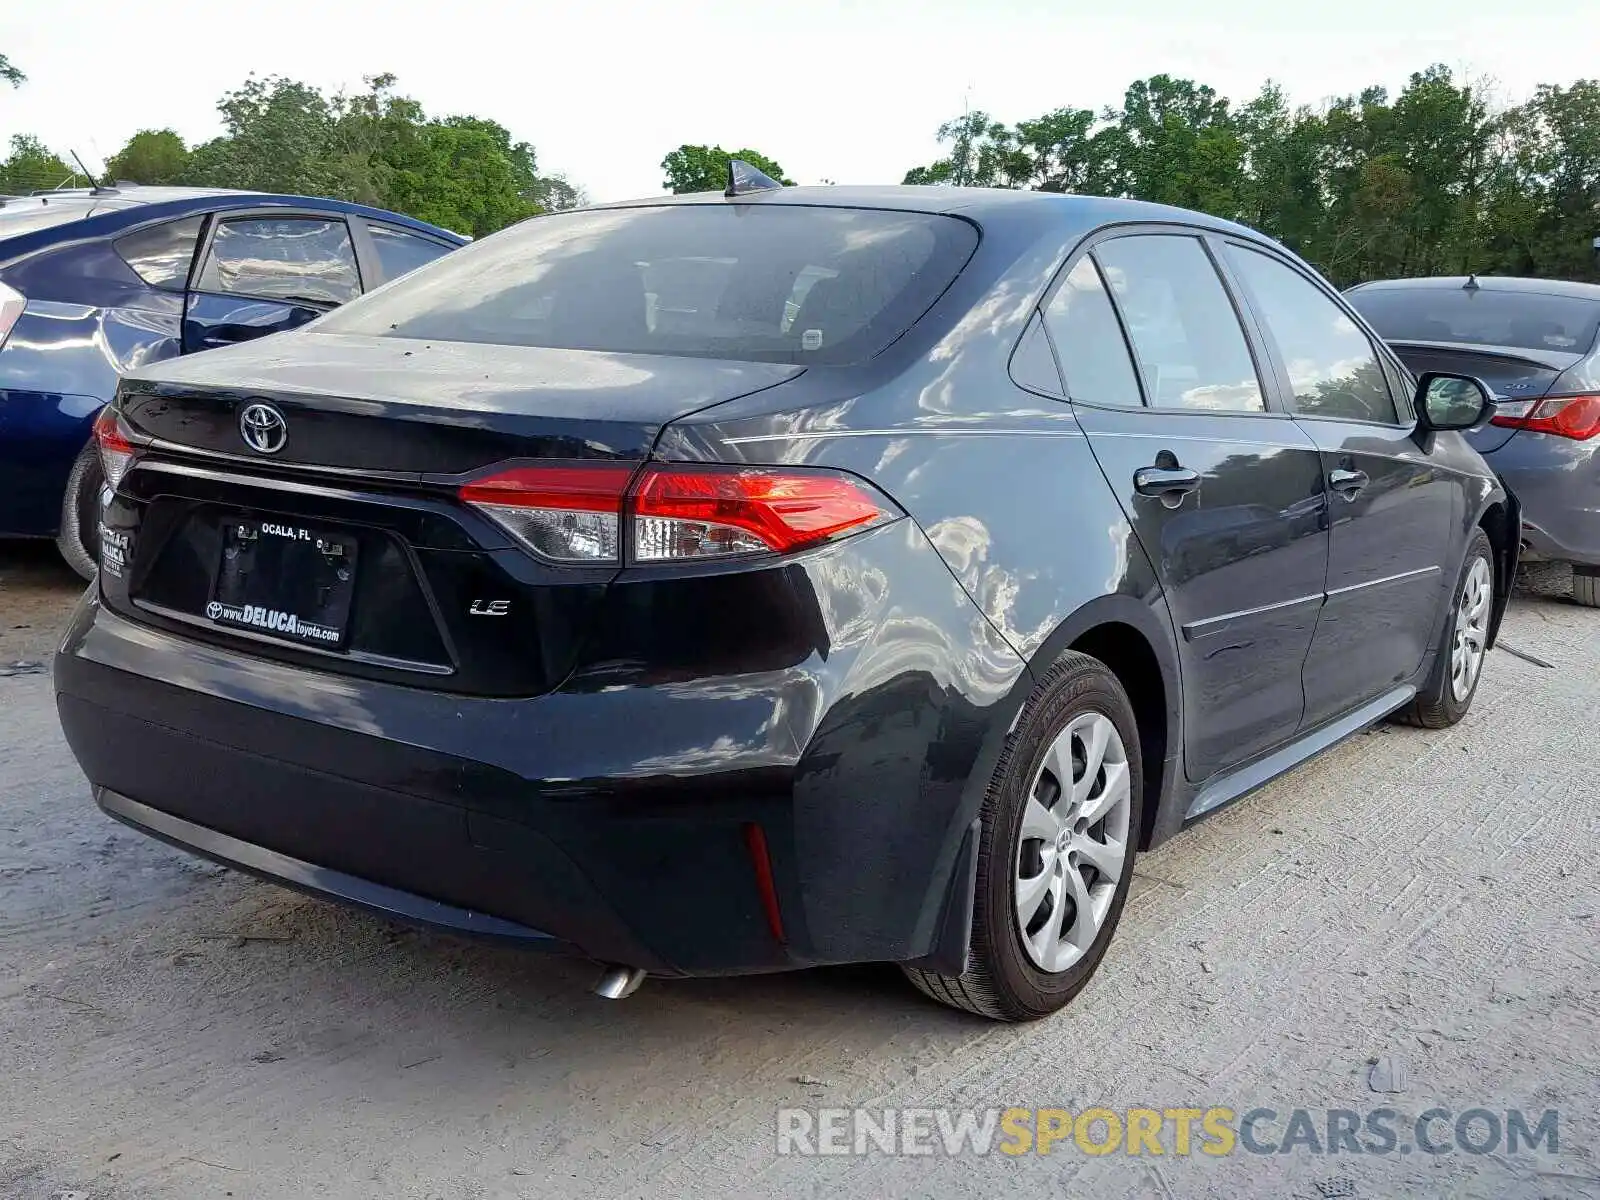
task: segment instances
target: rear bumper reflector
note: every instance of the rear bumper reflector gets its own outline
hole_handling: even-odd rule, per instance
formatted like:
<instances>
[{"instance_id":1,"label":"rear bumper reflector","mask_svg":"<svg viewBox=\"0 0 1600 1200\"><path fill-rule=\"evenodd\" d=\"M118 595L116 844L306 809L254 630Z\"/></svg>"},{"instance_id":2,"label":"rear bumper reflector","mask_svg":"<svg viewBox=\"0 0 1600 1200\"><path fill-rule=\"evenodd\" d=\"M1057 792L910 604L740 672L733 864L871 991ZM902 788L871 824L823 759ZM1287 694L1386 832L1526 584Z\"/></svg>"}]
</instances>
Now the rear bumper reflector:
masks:
<instances>
[{"instance_id":1,"label":"rear bumper reflector","mask_svg":"<svg viewBox=\"0 0 1600 1200\"><path fill-rule=\"evenodd\" d=\"M768 925L773 936L779 943L787 943L764 830L759 824L751 822L744 825L743 830L747 850L750 856Z\"/></svg>"}]
</instances>

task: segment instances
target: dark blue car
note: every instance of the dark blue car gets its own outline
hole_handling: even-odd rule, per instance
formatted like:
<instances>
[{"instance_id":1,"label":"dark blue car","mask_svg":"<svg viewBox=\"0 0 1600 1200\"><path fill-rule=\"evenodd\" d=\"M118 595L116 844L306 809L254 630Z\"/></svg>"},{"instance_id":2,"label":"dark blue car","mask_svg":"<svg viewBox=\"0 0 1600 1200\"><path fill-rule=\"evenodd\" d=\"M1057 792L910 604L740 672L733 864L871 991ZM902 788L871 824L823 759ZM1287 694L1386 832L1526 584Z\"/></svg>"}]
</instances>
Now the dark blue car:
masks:
<instances>
[{"instance_id":1,"label":"dark blue car","mask_svg":"<svg viewBox=\"0 0 1600 1200\"><path fill-rule=\"evenodd\" d=\"M466 242L467 238L402 215L335 200L232 191L121 185L0 200L0 480L0 536L54 537L67 561L86 578L94 573L100 464L91 444L91 423L114 393L119 376L133 367L289 330Z\"/></svg>"}]
</instances>

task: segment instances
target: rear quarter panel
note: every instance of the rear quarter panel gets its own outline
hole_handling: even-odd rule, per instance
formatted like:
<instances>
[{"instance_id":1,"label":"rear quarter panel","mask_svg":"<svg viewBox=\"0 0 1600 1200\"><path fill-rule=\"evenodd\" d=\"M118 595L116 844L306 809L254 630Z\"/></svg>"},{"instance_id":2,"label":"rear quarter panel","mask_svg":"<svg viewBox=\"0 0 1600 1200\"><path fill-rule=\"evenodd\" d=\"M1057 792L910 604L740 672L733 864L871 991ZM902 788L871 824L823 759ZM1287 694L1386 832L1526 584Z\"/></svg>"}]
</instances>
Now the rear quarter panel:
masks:
<instances>
[{"instance_id":1,"label":"rear quarter panel","mask_svg":"<svg viewBox=\"0 0 1600 1200\"><path fill-rule=\"evenodd\" d=\"M1531 552L1545 559L1572 562L1587 566L1600 566L1600 438L1579 441L1554 435L1520 430L1487 460L1520 502L1525 525L1524 534Z\"/></svg>"},{"instance_id":2,"label":"rear quarter panel","mask_svg":"<svg viewBox=\"0 0 1600 1200\"><path fill-rule=\"evenodd\" d=\"M113 397L121 373L179 353L181 297L148 291L141 307L109 307L32 298L0 352L0 463L9 486L0 495L0 532L25 536L53 536L57 530L63 490L74 459L87 443L94 414Z\"/></svg>"},{"instance_id":3,"label":"rear quarter panel","mask_svg":"<svg viewBox=\"0 0 1600 1200\"><path fill-rule=\"evenodd\" d=\"M684 417L665 428L655 450L658 458L824 466L851 471L878 484L915 519L965 592L1018 654L1035 665L1048 666L1059 634L1073 614L1098 598L1122 596L1150 612L1138 619L1152 635L1173 636L1154 577L1067 401L1031 392L1012 382L1007 365L1048 281L1086 231L1020 222L997 229L986 225L980 251L956 282L912 332L865 368L813 369L785 385Z\"/></svg>"},{"instance_id":4,"label":"rear quarter panel","mask_svg":"<svg viewBox=\"0 0 1600 1200\"><path fill-rule=\"evenodd\" d=\"M857 777L924 781L917 788L872 788L871 818L891 840L919 827L935 837L920 858L935 882L922 911L936 912L947 868L980 806L1004 741L1037 676L1081 633L1104 620L1133 625L1151 642L1170 677L1169 697L1178 697L1173 634L1156 579L1066 402L1026 392L1011 381L1006 364L1045 283L1069 246L1062 241L1027 247L1003 279L962 278L942 302L958 314L930 344L898 346L864 370L816 370L758 396L712 408L667 426L655 450L662 459L818 466L849 471L874 482L907 512L941 559L956 608L916 601L918 611L972 611L982 629L883 631L922 647L938 645L943 685L955 687L920 726L893 741L812 742L798 770L844 749L847 758L828 767ZM823 728L853 728L882 717L884 699L910 687L893 669L888 647L870 659L882 677L846 681ZM1014 651L1016 665L998 688L993 668L975 673L971 663L993 659L994 640ZM812 806L859 805L860 795L814 797ZM896 763L876 761L890 744ZM982 289L978 296L960 295L962 284Z\"/></svg>"}]
</instances>

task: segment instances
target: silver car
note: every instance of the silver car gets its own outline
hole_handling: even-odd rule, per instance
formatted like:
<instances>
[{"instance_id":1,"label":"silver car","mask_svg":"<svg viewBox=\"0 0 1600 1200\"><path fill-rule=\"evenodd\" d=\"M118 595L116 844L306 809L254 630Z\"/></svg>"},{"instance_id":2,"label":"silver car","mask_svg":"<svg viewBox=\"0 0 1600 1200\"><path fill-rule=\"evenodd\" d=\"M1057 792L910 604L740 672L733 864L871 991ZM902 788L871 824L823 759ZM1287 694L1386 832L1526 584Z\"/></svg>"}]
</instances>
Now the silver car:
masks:
<instances>
[{"instance_id":1,"label":"silver car","mask_svg":"<svg viewBox=\"0 0 1600 1200\"><path fill-rule=\"evenodd\" d=\"M1600 285L1540 279L1469 276L1388 280L1357 285L1346 296L1414 372L1443 371L1473 375L1489 385L1498 404L1492 422L1466 436L1522 503L1524 561L1558 561L1573 564L1573 599L1600 608Z\"/></svg>"}]
</instances>

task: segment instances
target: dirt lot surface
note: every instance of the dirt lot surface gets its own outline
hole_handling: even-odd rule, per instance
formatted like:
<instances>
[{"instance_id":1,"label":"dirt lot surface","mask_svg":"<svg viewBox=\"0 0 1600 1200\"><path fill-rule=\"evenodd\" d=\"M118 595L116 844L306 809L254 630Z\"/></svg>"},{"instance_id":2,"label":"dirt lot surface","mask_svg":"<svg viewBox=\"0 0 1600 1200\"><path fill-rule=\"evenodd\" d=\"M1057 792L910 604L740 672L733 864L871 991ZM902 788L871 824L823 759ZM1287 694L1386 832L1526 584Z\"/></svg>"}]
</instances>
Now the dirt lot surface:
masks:
<instances>
[{"instance_id":1,"label":"dirt lot surface","mask_svg":"<svg viewBox=\"0 0 1600 1200\"><path fill-rule=\"evenodd\" d=\"M927 1004L886 967L692 983L653 981L619 1004L590 997L591 968L410 931L202 864L115 825L95 811L56 726L49 675L7 665L42 660L78 585L46 556L0 549L0 1189L4 1200L365 1197L404 1200L577 1196L1043 1196L1152 1197L1571 1197L1600 1195L1600 817L1600 613L1532 595L1517 599L1504 644L1550 664L1494 652L1470 718L1443 733L1383 727L1356 738L1143 858L1122 927L1098 978L1063 1016L1027 1027L992 1026ZM1397 1110L1402 1138L1427 1108L1559 1111L1559 1149L1404 1155L1233 1154L1090 1157L1066 1140L1050 1156L812 1157L776 1154L777 1109L1058 1106L1077 1112L1090 1105L1235 1108Z\"/></svg>"},{"instance_id":2,"label":"dirt lot surface","mask_svg":"<svg viewBox=\"0 0 1600 1200\"><path fill-rule=\"evenodd\" d=\"M56 634L71 605L86 585L63 563L52 542L0 543L0 670L19 671L18 664L46 663L53 649Z\"/></svg>"}]
</instances>

